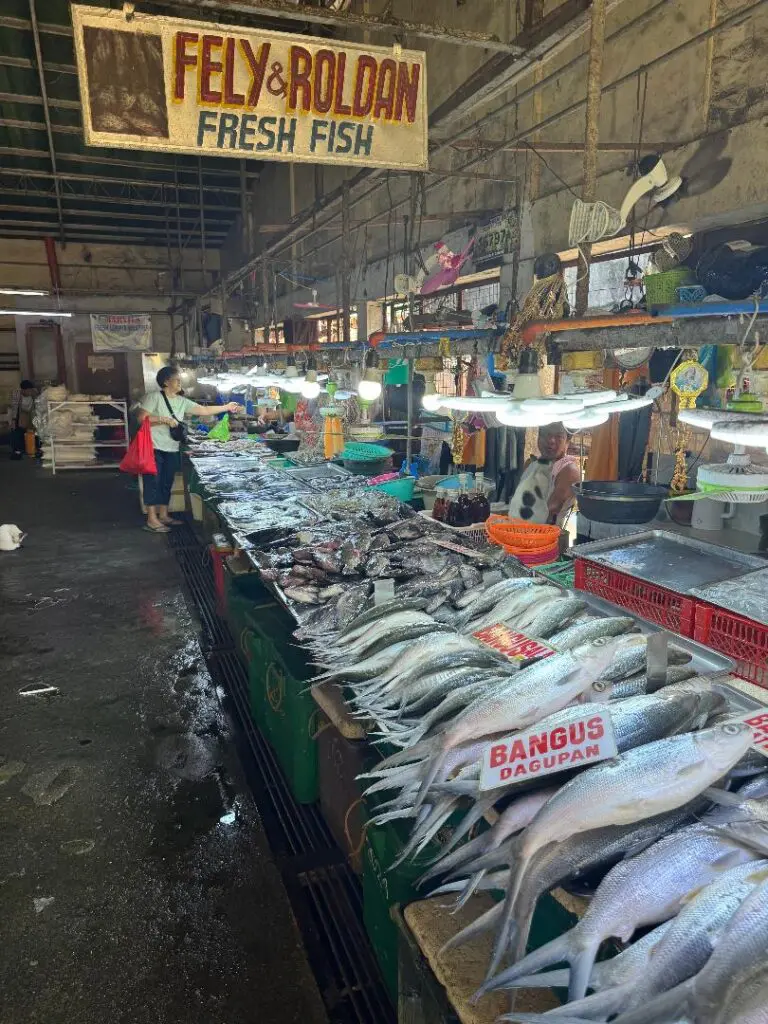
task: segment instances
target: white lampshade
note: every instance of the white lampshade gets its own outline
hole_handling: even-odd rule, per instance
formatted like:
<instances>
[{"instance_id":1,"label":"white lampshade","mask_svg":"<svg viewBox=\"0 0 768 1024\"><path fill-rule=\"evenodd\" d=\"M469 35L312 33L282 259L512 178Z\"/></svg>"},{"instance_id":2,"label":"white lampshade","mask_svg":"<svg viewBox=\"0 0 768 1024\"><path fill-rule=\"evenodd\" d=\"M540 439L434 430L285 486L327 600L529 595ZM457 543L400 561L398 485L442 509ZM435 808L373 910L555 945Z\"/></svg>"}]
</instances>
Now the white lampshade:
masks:
<instances>
[{"instance_id":1,"label":"white lampshade","mask_svg":"<svg viewBox=\"0 0 768 1024\"><path fill-rule=\"evenodd\" d=\"M616 391L612 390L601 390L603 391L585 392L581 392L577 391L570 397L577 398L581 400L585 408L613 401L619 397Z\"/></svg>"},{"instance_id":2,"label":"white lampshade","mask_svg":"<svg viewBox=\"0 0 768 1024\"><path fill-rule=\"evenodd\" d=\"M499 423L503 425L523 428L544 426L561 419L562 414L550 412L546 409L526 408L526 402L515 403L509 402L506 407L496 410L494 414Z\"/></svg>"},{"instance_id":3,"label":"white lampshade","mask_svg":"<svg viewBox=\"0 0 768 1024\"><path fill-rule=\"evenodd\" d=\"M317 398L320 393L321 388L317 378L317 372L311 369L307 370L301 390L302 396L309 400Z\"/></svg>"},{"instance_id":4,"label":"white lampshade","mask_svg":"<svg viewBox=\"0 0 768 1024\"><path fill-rule=\"evenodd\" d=\"M620 398L615 401L604 403L597 407L602 411L608 413L622 413L632 411L652 405L653 401L650 397L642 396L631 396L623 399Z\"/></svg>"},{"instance_id":5,"label":"white lampshade","mask_svg":"<svg viewBox=\"0 0 768 1024\"><path fill-rule=\"evenodd\" d=\"M710 437L714 440L721 441L740 446L751 447L768 448L768 419L761 419L756 417L747 421L729 421L715 422L712 426Z\"/></svg>"},{"instance_id":6,"label":"white lampshade","mask_svg":"<svg viewBox=\"0 0 768 1024\"><path fill-rule=\"evenodd\" d=\"M382 390L382 383L378 380L367 379L369 370L360 382L357 389L358 395L362 400L371 402L380 397Z\"/></svg>"},{"instance_id":7,"label":"white lampshade","mask_svg":"<svg viewBox=\"0 0 768 1024\"><path fill-rule=\"evenodd\" d=\"M577 431L591 429L602 425L609 420L610 413L603 411L599 406L594 408L586 409L572 417L568 418L563 421L564 426L569 430Z\"/></svg>"}]
</instances>

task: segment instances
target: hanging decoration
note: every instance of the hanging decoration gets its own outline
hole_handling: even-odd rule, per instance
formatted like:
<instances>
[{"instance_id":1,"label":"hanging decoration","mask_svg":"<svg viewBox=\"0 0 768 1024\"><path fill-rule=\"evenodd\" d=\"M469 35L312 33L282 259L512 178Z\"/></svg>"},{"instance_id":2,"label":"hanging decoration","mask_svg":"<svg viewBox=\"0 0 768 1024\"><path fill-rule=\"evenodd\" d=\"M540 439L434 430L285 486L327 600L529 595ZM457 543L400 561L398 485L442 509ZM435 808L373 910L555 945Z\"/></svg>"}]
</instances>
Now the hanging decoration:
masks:
<instances>
[{"instance_id":1,"label":"hanging decoration","mask_svg":"<svg viewBox=\"0 0 768 1024\"><path fill-rule=\"evenodd\" d=\"M697 398L707 389L709 378L707 369L694 359L689 359L682 362L675 368L670 377L670 387L679 400L681 410L694 409ZM691 428L682 416L679 421L675 451L675 463L671 486L672 493L678 495L687 490L687 476L686 453L691 441Z\"/></svg>"}]
</instances>

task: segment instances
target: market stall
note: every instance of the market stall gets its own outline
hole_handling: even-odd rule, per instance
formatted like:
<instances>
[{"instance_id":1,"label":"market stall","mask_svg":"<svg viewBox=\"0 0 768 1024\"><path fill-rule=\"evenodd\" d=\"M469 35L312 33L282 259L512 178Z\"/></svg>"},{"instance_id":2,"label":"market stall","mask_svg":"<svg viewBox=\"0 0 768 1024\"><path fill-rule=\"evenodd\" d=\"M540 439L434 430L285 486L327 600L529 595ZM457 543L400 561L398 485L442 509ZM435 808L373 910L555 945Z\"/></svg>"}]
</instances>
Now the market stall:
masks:
<instances>
[{"instance_id":1,"label":"market stall","mask_svg":"<svg viewBox=\"0 0 768 1024\"><path fill-rule=\"evenodd\" d=\"M695 591L738 576L745 601L758 590L761 561L726 549L697 549L695 565L705 566L706 581L675 573L672 553L649 585L673 593L678 578L688 618L653 615L638 600L636 564L620 568L636 586L609 592L591 587L583 566L600 564L599 553L577 548L575 574L561 564L528 566L510 552L509 534L489 523L454 526L410 507L324 460L299 468L278 461L262 441L201 442L188 457L188 481L210 510L212 530L226 537L220 584L231 629L249 669L252 719L272 745L297 801L318 802L333 834L362 876L363 917L392 999L429 1019L487 1022L508 1008L519 983L525 989L512 1005L518 1013L539 1012L567 994L580 999L603 975L591 962L602 939L629 961L634 928L658 924L654 940L663 942L663 922L678 911L684 924L688 894L718 880L724 860L735 873L760 856L759 830L744 800L763 798L766 759L757 742L765 691L733 674L734 661L694 638L699 596ZM667 844L686 866L673 877L664 877ZM722 807L711 787L727 776L734 796ZM588 740L597 723L611 733L612 746ZM632 1008L636 995L621 990L609 1006ZM645 907L647 888L659 882L660 898ZM638 877L624 878L622 864L638 862ZM511 866L525 866L523 882L515 883ZM651 976L649 999L666 983ZM638 941L637 961L655 945ZM701 846L709 822L720 830ZM565 958L572 972L548 969ZM449 901L457 899L462 910L453 917ZM744 897L759 885L745 881Z\"/></svg>"}]
</instances>

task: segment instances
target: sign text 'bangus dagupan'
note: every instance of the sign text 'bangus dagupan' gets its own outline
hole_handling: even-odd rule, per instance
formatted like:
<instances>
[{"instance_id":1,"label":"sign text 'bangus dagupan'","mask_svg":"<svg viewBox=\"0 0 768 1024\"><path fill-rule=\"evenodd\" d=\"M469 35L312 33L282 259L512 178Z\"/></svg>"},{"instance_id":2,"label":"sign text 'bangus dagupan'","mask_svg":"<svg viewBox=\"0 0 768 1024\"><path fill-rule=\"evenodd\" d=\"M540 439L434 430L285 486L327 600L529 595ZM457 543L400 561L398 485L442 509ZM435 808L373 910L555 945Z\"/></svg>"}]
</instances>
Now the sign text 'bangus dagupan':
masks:
<instances>
[{"instance_id":1,"label":"sign text 'bangus dagupan'","mask_svg":"<svg viewBox=\"0 0 768 1024\"><path fill-rule=\"evenodd\" d=\"M297 35L136 14L128 21L122 11L72 6L86 142L92 145L250 158L419 169L427 166L427 116L425 58L424 53L336 42Z\"/></svg>"}]
</instances>

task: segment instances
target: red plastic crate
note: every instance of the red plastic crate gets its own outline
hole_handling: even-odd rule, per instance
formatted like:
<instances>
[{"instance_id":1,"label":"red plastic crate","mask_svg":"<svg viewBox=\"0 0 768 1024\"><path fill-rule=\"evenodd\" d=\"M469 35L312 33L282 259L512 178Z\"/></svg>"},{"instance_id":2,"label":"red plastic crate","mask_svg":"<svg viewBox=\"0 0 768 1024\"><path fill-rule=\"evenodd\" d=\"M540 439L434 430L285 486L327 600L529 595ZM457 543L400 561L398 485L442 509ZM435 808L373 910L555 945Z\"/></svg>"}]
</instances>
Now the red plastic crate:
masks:
<instances>
[{"instance_id":1,"label":"red plastic crate","mask_svg":"<svg viewBox=\"0 0 768 1024\"><path fill-rule=\"evenodd\" d=\"M640 580L606 566L575 557L574 585L576 589L583 590L628 610L647 620L658 624L668 630L687 637L694 637L696 600L651 583Z\"/></svg>"},{"instance_id":2,"label":"red plastic crate","mask_svg":"<svg viewBox=\"0 0 768 1024\"><path fill-rule=\"evenodd\" d=\"M768 627L759 623L722 608L697 601L694 638L699 642L734 659L736 663L735 673L742 678L768 689Z\"/></svg>"}]
</instances>

